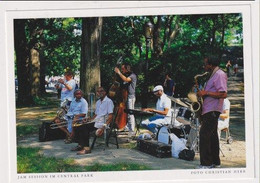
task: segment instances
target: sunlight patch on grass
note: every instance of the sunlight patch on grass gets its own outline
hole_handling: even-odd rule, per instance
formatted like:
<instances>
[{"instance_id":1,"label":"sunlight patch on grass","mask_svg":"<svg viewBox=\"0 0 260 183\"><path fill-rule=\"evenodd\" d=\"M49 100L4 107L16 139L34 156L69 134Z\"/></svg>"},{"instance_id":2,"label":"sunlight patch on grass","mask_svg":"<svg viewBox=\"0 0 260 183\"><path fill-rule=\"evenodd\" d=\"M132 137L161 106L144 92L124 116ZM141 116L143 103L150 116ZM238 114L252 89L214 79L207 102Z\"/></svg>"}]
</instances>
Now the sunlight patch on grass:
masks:
<instances>
[{"instance_id":1,"label":"sunlight patch on grass","mask_svg":"<svg viewBox=\"0 0 260 183\"><path fill-rule=\"evenodd\" d=\"M124 162L113 164L101 164L97 163L93 165L83 166L76 165L74 159L68 158L69 159L64 159L52 157L45 157L41 154L38 152L40 152L40 148L20 147L18 145L17 150L17 173L39 173L62 172L76 172L99 171L119 171L142 170L152 170L151 168L144 165L141 165L133 163L128 163Z\"/></svg>"}]
</instances>

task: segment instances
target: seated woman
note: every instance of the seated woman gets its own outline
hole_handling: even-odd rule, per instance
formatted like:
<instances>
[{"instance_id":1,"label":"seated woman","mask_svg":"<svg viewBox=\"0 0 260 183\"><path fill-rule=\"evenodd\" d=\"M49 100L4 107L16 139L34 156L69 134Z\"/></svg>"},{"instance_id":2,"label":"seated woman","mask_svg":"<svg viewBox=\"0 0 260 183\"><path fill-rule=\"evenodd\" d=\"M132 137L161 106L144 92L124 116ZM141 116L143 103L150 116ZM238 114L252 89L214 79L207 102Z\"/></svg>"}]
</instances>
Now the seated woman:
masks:
<instances>
[{"instance_id":1,"label":"seated woman","mask_svg":"<svg viewBox=\"0 0 260 183\"><path fill-rule=\"evenodd\" d=\"M230 106L230 102L226 97L224 100L223 106L223 110L219 117L218 122L218 134L220 140L221 130L222 130L229 127L229 120Z\"/></svg>"}]
</instances>

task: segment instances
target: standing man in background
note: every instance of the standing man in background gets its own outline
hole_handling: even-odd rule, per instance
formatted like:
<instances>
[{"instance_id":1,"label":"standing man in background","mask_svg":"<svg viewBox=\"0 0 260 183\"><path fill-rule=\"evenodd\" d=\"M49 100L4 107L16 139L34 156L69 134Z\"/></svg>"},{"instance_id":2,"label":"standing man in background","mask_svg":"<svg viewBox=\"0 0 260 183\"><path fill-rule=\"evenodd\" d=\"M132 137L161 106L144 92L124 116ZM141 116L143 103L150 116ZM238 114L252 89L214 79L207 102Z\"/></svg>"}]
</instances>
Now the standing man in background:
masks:
<instances>
[{"instance_id":1,"label":"standing man in background","mask_svg":"<svg viewBox=\"0 0 260 183\"><path fill-rule=\"evenodd\" d=\"M126 64L123 64L121 68L121 73L119 69L120 68L115 67L114 71L118 74L123 81L123 84L126 85L128 91L128 95L127 104L128 109L134 109L136 99L135 94L135 89L137 81L137 77L135 73L134 74L131 67L129 64L125 63ZM129 137L131 137L135 135L134 131L135 129L135 120L134 115L132 115L128 114L128 120L127 127L129 131Z\"/></svg>"},{"instance_id":2,"label":"standing man in background","mask_svg":"<svg viewBox=\"0 0 260 183\"><path fill-rule=\"evenodd\" d=\"M174 94L175 89L175 85L174 81L170 78L170 73L166 73L165 78L164 85L163 83L164 89L165 94L169 96L173 96Z\"/></svg>"}]
</instances>

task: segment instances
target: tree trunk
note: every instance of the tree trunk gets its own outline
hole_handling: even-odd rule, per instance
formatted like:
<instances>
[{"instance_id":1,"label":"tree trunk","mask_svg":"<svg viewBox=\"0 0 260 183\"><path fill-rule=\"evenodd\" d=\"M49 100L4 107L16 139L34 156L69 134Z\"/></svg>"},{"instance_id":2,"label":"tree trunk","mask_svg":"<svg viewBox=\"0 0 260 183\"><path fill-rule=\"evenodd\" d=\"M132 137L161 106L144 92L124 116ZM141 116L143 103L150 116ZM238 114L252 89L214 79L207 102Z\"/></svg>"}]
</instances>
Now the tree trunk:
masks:
<instances>
[{"instance_id":1,"label":"tree trunk","mask_svg":"<svg viewBox=\"0 0 260 183\"><path fill-rule=\"evenodd\" d=\"M25 28L26 20L14 20L14 33L15 49L17 66L17 70L18 88L18 96L17 103L21 105L28 105L33 103L32 94L31 95L30 75L30 67L29 50L27 46L26 38L25 33Z\"/></svg>"},{"instance_id":2,"label":"tree trunk","mask_svg":"<svg viewBox=\"0 0 260 183\"><path fill-rule=\"evenodd\" d=\"M169 33L168 44L168 48L170 48L171 44L171 43L175 38L179 31L180 26L179 25L179 17L177 14L175 20L175 25L173 31L171 28L171 24L170 26ZM171 22L172 24L172 19Z\"/></svg>"},{"instance_id":3,"label":"tree trunk","mask_svg":"<svg viewBox=\"0 0 260 183\"><path fill-rule=\"evenodd\" d=\"M82 21L82 40L81 61L80 86L84 93L87 94L91 92L95 92L95 89L99 86L100 86L101 81L100 80L100 64L101 34L102 30L103 18L99 17L100 18L83 18Z\"/></svg>"},{"instance_id":4,"label":"tree trunk","mask_svg":"<svg viewBox=\"0 0 260 183\"><path fill-rule=\"evenodd\" d=\"M221 51L223 55L224 52L225 43L224 45L225 36L225 19L224 15L225 14L221 15L222 23L222 31L221 44L222 48Z\"/></svg>"},{"instance_id":5,"label":"tree trunk","mask_svg":"<svg viewBox=\"0 0 260 183\"><path fill-rule=\"evenodd\" d=\"M163 43L160 37L161 27L161 23L162 21L161 16L158 16L158 19L156 24L155 24L153 36L153 44L154 52L154 56L157 58L163 55Z\"/></svg>"},{"instance_id":6,"label":"tree trunk","mask_svg":"<svg viewBox=\"0 0 260 183\"><path fill-rule=\"evenodd\" d=\"M31 62L31 90L32 96L39 96L40 90L40 58L39 51L33 48L31 50L31 60L30 58Z\"/></svg>"},{"instance_id":7,"label":"tree trunk","mask_svg":"<svg viewBox=\"0 0 260 183\"><path fill-rule=\"evenodd\" d=\"M46 94L45 85L46 84L45 81L46 65L46 62L44 56L44 54L42 48L41 49L39 52L40 56L40 86L39 90L40 88L39 94L42 95Z\"/></svg>"}]
</instances>

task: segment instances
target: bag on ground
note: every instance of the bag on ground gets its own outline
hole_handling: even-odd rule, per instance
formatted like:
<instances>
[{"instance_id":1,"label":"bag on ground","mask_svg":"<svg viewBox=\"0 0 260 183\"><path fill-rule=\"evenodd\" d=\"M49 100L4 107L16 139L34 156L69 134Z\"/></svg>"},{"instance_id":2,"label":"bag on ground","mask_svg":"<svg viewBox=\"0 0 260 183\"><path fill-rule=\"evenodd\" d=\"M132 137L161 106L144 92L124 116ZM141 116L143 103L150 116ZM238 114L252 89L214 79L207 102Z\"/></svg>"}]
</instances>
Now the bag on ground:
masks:
<instances>
[{"instance_id":1,"label":"bag on ground","mask_svg":"<svg viewBox=\"0 0 260 183\"><path fill-rule=\"evenodd\" d=\"M179 153L179 158L185 160L189 161L193 161L195 156L195 154L194 150L185 149L183 150Z\"/></svg>"},{"instance_id":2,"label":"bag on ground","mask_svg":"<svg viewBox=\"0 0 260 183\"><path fill-rule=\"evenodd\" d=\"M182 149L186 149L186 147L184 141L183 141L176 136L176 135L172 133L171 132L170 137L172 141L172 157L179 158L179 155L180 151L184 150Z\"/></svg>"}]
</instances>

